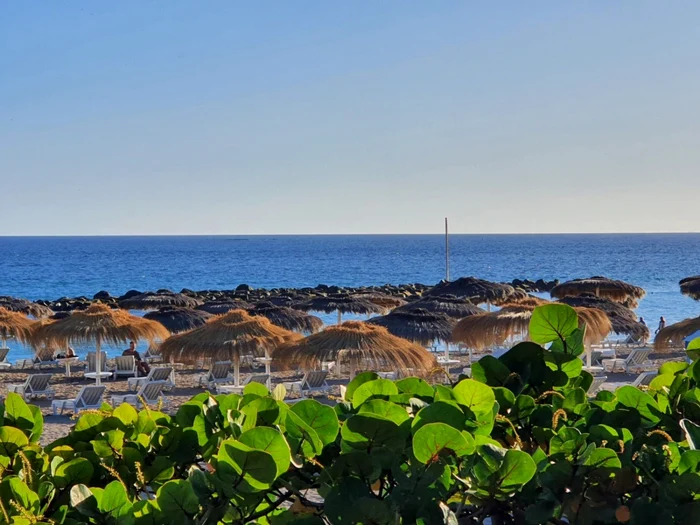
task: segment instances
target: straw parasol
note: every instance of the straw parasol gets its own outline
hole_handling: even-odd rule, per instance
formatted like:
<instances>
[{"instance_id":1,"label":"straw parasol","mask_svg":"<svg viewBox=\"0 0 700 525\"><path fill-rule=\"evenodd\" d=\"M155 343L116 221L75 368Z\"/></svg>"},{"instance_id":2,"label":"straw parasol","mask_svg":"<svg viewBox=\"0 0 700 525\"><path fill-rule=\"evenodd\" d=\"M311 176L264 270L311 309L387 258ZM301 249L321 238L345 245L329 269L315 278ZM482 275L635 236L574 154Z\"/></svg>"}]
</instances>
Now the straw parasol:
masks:
<instances>
[{"instance_id":1,"label":"straw parasol","mask_svg":"<svg viewBox=\"0 0 700 525\"><path fill-rule=\"evenodd\" d=\"M2 348L6 348L7 339L14 338L25 344L30 342L34 322L21 313L13 311L0 307L0 337L2 340Z\"/></svg>"},{"instance_id":2,"label":"straw parasol","mask_svg":"<svg viewBox=\"0 0 700 525\"><path fill-rule=\"evenodd\" d=\"M682 293L692 298L692 299L700 301L700 276L694 276L683 279L679 282L680 288Z\"/></svg>"},{"instance_id":3,"label":"straw parasol","mask_svg":"<svg viewBox=\"0 0 700 525\"><path fill-rule=\"evenodd\" d=\"M591 294L586 294L576 297L566 297L558 301L574 307L580 307L595 308L603 311L608 317L612 325L612 330L617 334L629 335L638 340L645 340L649 338L650 334L648 327L637 320L637 316L633 311L617 302L603 298L597 297Z\"/></svg>"},{"instance_id":4,"label":"straw parasol","mask_svg":"<svg viewBox=\"0 0 700 525\"><path fill-rule=\"evenodd\" d=\"M383 327L358 321L347 321L339 325L330 326L321 332L309 336L296 343L285 345L277 349L272 356L274 360L288 367L298 366L305 369L319 369L324 361L338 361L348 359L350 366L350 377L353 377L358 364L362 361L372 368L378 370L389 368L395 370L425 372L435 369L436 364L435 359L428 351L416 344L391 334Z\"/></svg>"},{"instance_id":5,"label":"straw parasol","mask_svg":"<svg viewBox=\"0 0 700 525\"><path fill-rule=\"evenodd\" d=\"M69 316L63 319L43 323L33 331L32 340L34 346L67 346L70 342L83 343L95 343L96 349L96 370L101 370L101 343L106 341L115 344L144 339L152 343L157 340L164 340L169 334L166 328L160 323L132 315L123 310L114 310L103 304L95 303L85 310L75 311ZM98 373L96 380L99 385L101 381Z\"/></svg>"},{"instance_id":6,"label":"straw parasol","mask_svg":"<svg viewBox=\"0 0 700 525\"><path fill-rule=\"evenodd\" d=\"M550 293L552 297L560 299L567 297L578 296L585 294L593 294L594 296L604 298L634 308L638 305L638 301L645 296L645 292L643 288L630 284L620 280L615 280L600 276L595 276L588 278L571 280L558 285L553 288Z\"/></svg>"},{"instance_id":7,"label":"straw parasol","mask_svg":"<svg viewBox=\"0 0 700 525\"><path fill-rule=\"evenodd\" d=\"M459 319L473 315L484 313L485 311L467 300L451 295L443 296L425 296L415 301L398 308L395 310L407 310L422 309L436 313L442 313L456 319Z\"/></svg>"},{"instance_id":8,"label":"straw parasol","mask_svg":"<svg viewBox=\"0 0 700 525\"><path fill-rule=\"evenodd\" d=\"M406 304L405 300L399 297L377 292L356 292L351 295L354 297L365 299L383 308L396 308Z\"/></svg>"},{"instance_id":9,"label":"straw parasol","mask_svg":"<svg viewBox=\"0 0 700 525\"><path fill-rule=\"evenodd\" d=\"M655 338L654 345L655 349L660 350L664 350L676 346L684 346L684 341L687 337L700 331L700 317L683 320L666 327L659 331Z\"/></svg>"},{"instance_id":10,"label":"straw parasol","mask_svg":"<svg viewBox=\"0 0 700 525\"><path fill-rule=\"evenodd\" d=\"M505 301L508 297L515 293L515 289L511 285L493 282L472 277L463 277L453 281L443 281L427 291L424 295L431 296L453 295L457 297L467 298L472 302L476 304L483 303L494 304Z\"/></svg>"},{"instance_id":11,"label":"straw parasol","mask_svg":"<svg viewBox=\"0 0 700 525\"><path fill-rule=\"evenodd\" d=\"M208 313L200 310L174 307L163 307L158 310L146 313L143 317L160 323L172 334L188 331L203 325L212 315Z\"/></svg>"},{"instance_id":12,"label":"straw parasol","mask_svg":"<svg viewBox=\"0 0 700 525\"><path fill-rule=\"evenodd\" d=\"M119 301L119 307L128 310L154 310L168 306L174 307L193 308L202 303L199 300L181 293L177 293L166 291L158 292L147 292L127 298Z\"/></svg>"},{"instance_id":13,"label":"straw parasol","mask_svg":"<svg viewBox=\"0 0 700 525\"><path fill-rule=\"evenodd\" d=\"M305 333L315 333L321 330L323 326L323 321L318 317L287 307L275 305L265 301L257 304L249 310L251 315L259 315L267 318L274 324L287 330Z\"/></svg>"},{"instance_id":14,"label":"straw parasol","mask_svg":"<svg viewBox=\"0 0 700 525\"><path fill-rule=\"evenodd\" d=\"M24 299L7 296L0 296L0 307L10 311L24 313L22 314L30 315L38 319L51 316L53 312L50 308Z\"/></svg>"},{"instance_id":15,"label":"straw parasol","mask_svg":"<svg viewBox=\"0 0 700 525\"><path fill-rule=\"evenodd\" d=\"M369 315L375 313L384 313L386 309L366 299L351 295L335 294L337 295L321 296L315 297L293 307L303 311L320 311L326 313L338 312L338 325L342 320L342 314L347 313L362 314Z\"/></svg>"},{"instance_id":16,"label":"straw parasol","mask_svg":"<svg viewBox=\"0 0 700 525\"><path fill-rule=\"evenodd\" d=\"M163 342L160 347L161 354L165 360L183 362L195 362L199 359L209 358L215 361L233 360L234 369L234 381L236 386L240 386L240 359L243 354L265 355L267 368L269 371L269 353L280 345L300 338L300 336L273 324L267 318L260 316L252 316L243 310L234 310L224 315L212 318L204 325L191 331L172 336Z\"/></svg>"},{"instance_id":17,"label":"straw parasol","mask_svg":"<svg viewBox=\"0 0 700 525\"><path fill-rule=\"evenodd\" d=\"M457 323L456 319L450 317L445 314L435 313L422 309L412 309L410 310L394 310L386 315L373 318L365 322L372 324L385 327L391 334L425 346L437 341L446 342L450 341L453 328Z\"/></svg>"},{"instance_id":18,"label":"straw parasol","mask_svg":"<svg viewBox=\"0 0 700 525\"><path fill-rule=\"evenodd\" d=\"M252 307L252 305L246 302L238 300L222 300L220 301L208 301L196 307L196 309L214 315L221 315L227 313L232 310L246 310Z\"/></svg>"}]
</instances>

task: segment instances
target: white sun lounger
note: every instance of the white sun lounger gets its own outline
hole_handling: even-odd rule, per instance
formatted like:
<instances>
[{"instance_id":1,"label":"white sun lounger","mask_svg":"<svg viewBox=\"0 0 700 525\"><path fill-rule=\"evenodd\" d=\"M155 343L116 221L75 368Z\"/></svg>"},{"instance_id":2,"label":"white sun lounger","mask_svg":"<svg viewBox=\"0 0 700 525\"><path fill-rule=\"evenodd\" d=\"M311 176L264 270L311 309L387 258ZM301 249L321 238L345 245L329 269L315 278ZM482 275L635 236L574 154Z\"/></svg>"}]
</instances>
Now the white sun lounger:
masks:
<instances>
[{"instance_id":1,"label":"white sun lounger","mask_svg":"<svg viewBox=\"0 0 700 525\"><path fill-rule=\"evenodd\" d=\"M637 348L631 350L630 354L624 360L609 360L605 359L601 362L606 369L606 363L613 361L619 362L619 366L627 373L631 373L634 371L644 367L644 365L652 351L650 348ZM613 365L617 368L618 362Z\"/></svg>"},{"instance_id":2,"label":"white sun lounger","mask_svg":"<svg viewBox=\"0 0 700 525\"><path fill-rule=\"evenodd\" d=\"M7 361L7 357L9 350L9 348L0 348L0 368L9 368L13 365Z\"/></svg>"},{"instance_id":3,"label":"white sun lounger","mask_svg":"<svg viewBox=\"0 0 700 525\"><path fill-rule=\"evenodd\" d=\"M319 393L326 394L330 388L326 380L328 373L327 371L307 371L301 381L289 382L282 383L289 392L295 391L301 394L301 399L307 398L310 394ZM288 402L294 402L299 400L291 400Z\"/></svg>"},{"instance_id":4,"label":"white sun lounger","mask_svg":"<svg viewBox=\"0 0 700 525\"><path fill-rule=\"evenodd\" d=\"M87 385L82 387L75 399L57 400L52 400L52 407L53 415L57 415L58 410L62 414L64 410L69 410L76 414L85 409L100 409L103 395L106 388L105 386Z\"/></svg>"},{"instance_id":5,"label":"white sun lounger","mask_svg":"<svg viewBox=\"0 0 700 525\"><path fill-rule=\"evenodd\" d=\"M168 384L166 388L172 388L175 386L174 371L173 367L153 367L150 371L147 377L129 377L127 383L128 389L133 391L137 390L144 384L148 382L159 381L166 381Z\"/></svg>"},{"instance_id":6,"label":"white sun lounger","mask_svg":"<svg viewBox=\"0 0 700 525\"><path fill-rule=\"evenodd\" d=\"M587 393L590 395L595 395L602 385L607 381L608 377L606 376L594 376L591 384L589 388Z\"/></svg>"},{"instance_id":7,"label":"white sun lounger","mask_svg":"<svg viewBox=\"0 0 700 525\"><path fill-rule=\"evenodd\" d=\"M87 368L85 372L92 373L97 373L96 366L96 352L89 352L86 357ZM107 357L105 353L101 351L101 366L102 372L107 372Z\"/></svg>"},{"instance_id":8,"label":"white sun lounger","mask_svg":"<svg viewBox=\"0 0 700 525\"><path fill-rule=\"evenodd\" d=\"M8 385L8 392L13 392L23 396L24 400L28 400L40 396L46 396L49 400L53 398L54 392L49 385L52 375L53 374L35 374L29 375L23 384L12 384Z\"/></svg>"},{"instance_id":9,"label":"white sun lounger","mask_svg":"<svg viewBox=\"0 0 700 525\"><path fill-rule=\"evenodd\" d=\"M208 388L212 388L219 384L227 384L232 383L234 379L231 373L231 361L219 361L221 362L216 362L211 365L209 371L205 375L200 377L198 382L199 386L203 386Z\"/></svg>"},{"instance_id":10,"label":"white sun lounger","mask_svg":"<svg viewBox=\"0 0 700 525\"><path fill-rule=\"evenodd\" d=\"M216 385L216 390L218 394L222 394L241 393L246 386L251 383L260 383L266 386L267 383L270 378L270 374L253 374L248 376L240 386L228 385Z\"/></svg>"},{"instance_id":11,"label":"white sun lounger","mask_svg":"<svg viewBox=\"0 0 700 525\"><path fill-rule=\"evenodd\" d=\"M167 404L167 398L163 395L163 391L169 382L166 381L154 381L143 384L136 394L118 395L112 396L111 403L113 406L117 406L123 403L127 403L136 407L140 407L142 398L148 405L155 404L162 400L163 405Z\"/></svg>"},{"instance_id":12,"label":"white sun lounger","mask_svg":"<svg viewBox=\"0 0 700 525\"><path fill-rule=\"evenodd\" d=\"M113 379L116 380L120 376L133 377L137 377L138 373L137 365L135 357L132 354L127 356L119 356L114 359L115 363L115 367L113 370Z\"/></svg>"},{"instance_id":13,"label":"white sun lounger","mask_svg":"<svg viewBox=\"0 0 700 525\"><path fill-rule=\"evenodd\" d=\"M648 386L658 375L658 371L647 371L639 374L639 375L632 384L633 387Z\"/></svg>"},{"instance_id":14,"label":"white sun lounger","mask_svg":"<svg viewBox=\"0 0 700 525\"><path fill-rule=\"evenodd\" d=\"M149 347L143 356L144 360L149 363L162 361L162 355L160 354L159 347L155 346L153 347Z\"/></svg>"}]
</instances>

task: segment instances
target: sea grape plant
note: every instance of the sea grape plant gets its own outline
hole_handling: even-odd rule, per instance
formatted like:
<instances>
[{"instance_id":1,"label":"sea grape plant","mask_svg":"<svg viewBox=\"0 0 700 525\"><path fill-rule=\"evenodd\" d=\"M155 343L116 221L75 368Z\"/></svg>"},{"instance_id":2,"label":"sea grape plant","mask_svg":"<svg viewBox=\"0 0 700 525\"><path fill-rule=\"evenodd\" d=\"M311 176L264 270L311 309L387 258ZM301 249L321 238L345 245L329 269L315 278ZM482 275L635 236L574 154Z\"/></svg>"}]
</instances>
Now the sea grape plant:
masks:
<instances>
[{"instance_id":1,"label":"sea grape plant","mask_svg":"<svg viewBox=\"0 0 700 525\"><path fill-rule=\"evenodd\" d=\"M565 305L547 305L536 309L531 322L531 341L518 344L500 358L484 357L471 366L471 377L461 377L454 385L432 385L416 376L392 382L369 372L356 376L334 406L310 398L288 404L280 387L271 393L261 384L249 384L240 395L198 394L171 415L152 409L136 410L129 405L82 412L68 436L43 447L39 444L44 420L39 410L12 393L4 401L0 426L0 522L16 524L122 524L131 525L228 524L309 525L332 524L466 524L470 523L521 524L695 523L700 513L700 369L696 362L665 362L647 390L626 386L590 398L587 393L593 377L582 369L583 333L574 310Z\"/></svg>"}]
</instances>

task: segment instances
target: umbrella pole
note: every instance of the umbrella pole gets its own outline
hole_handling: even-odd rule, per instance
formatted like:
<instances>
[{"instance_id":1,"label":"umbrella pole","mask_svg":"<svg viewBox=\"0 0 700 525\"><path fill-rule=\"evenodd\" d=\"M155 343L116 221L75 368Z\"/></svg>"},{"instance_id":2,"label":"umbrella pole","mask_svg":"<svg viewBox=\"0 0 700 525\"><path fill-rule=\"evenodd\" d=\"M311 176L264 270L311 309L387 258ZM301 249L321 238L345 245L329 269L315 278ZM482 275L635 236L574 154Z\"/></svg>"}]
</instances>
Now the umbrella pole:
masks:
<instances>
[{"instance_id":1,"label":"umbrella pole","mask_svg":"<svg viewBox=\"0 0 700 525\"><path fill-rule=\"evenodd\" d=\"M342 320L342 314L340 310L338 310L337 313L337 324L340 325Z\"/></svg>"},{"instance_id":2,"label":"umbrella pole","mask_svg":"<svg viewBox=\"0 0 700 525\"><path fill-rule=\"evenodd\" d=\"M101 371L102 373L101 366L101 341L99 335L96 339L96 354L95 358L96 370L96 385L101 385Z\"/></svg>"},{"instance_id":3,"label":"umbrella pole","mask_svg":"<svg viewBox=\"0 0 700 525\"><path fill-rule=\"evenodd\" d=\"M349 378L351 382L352 380L356 374L357 362L357 361L355 357L351 357L349 361Z\"/></svg>"},{"instance_id":4,"label":"umbrella pole","mask_svg":"<svg viewBox=\"0 0 700 525\"><path fill-rule=\"evenodd\" d=\"M488 300L487 302L487 311L490 312L491 312L491 304Z\"/></svg>"},{"instance_id":5,"label":"umbrella pole","mask_svg":"<svg viewBox=\"0 0 700 525\"><path fill-rule=\"evenodd\" d=\"M2 348L7 348L6 337L4 333L3 332L2 339Z\"/></svg>"},{"instance_id":6,"label":"umbrella pole","mask_svg":"<svg viewBox=\"0 0 700 525\"><path fill-rule=\"evenodd\" d=\"M587 356L586 358L587 364L587 368L588 366L589 370L592 365L592 354L591 347L590 345L586 345L586 352Z\"/></svg>"},{"instance_id":7,"label":"umbrella pole","mask_svg":"<svg viewBox=\"0 0 700 525\"><path fill-rule=\"evenodd\" d=\"M240 385L240 356L239 352L235 352L233 357L234 373L234 385L237 387L241 386Z\"/></svg>"},{"instance_id":8,"label":"umbrella pole","mask_svg":"<svg viewBox=\"0 0 700 525\"><path fill-rule=\"evenodd\" d=\"M266 383L268 390L271 390L271 361L270 357L269 352L266 348L265 353L265 366L266 374L268 377Z\"/></svg>"},{"instance_id":9,"label":"umbrella pole","mask_svg":"<svg viewBox=\"0 0 700 525\"><path fill-rule=\"evenodd\" d=\"M445 355L445 360L448 361L449 361L450 357L450 353L449 355L450 349L449 342L446 342Z\"/></svg>"}]
</instances>

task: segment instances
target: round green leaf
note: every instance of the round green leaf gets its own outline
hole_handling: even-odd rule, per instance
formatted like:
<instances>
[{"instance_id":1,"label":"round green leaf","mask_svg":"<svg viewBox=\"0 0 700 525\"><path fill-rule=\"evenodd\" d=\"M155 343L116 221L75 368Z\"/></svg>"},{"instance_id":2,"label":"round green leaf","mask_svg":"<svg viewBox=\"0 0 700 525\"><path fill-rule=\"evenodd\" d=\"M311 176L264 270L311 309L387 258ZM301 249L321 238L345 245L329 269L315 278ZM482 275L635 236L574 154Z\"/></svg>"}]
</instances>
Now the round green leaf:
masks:
<instances>
[{"instance_id":1,"label":"round green leaf","mask_svg":"<svg viewBox=\"0 0 700 525\"><path fill-rule=\"evenodd\" d=\"M221 445L217 458L217 475L232 491L239 490L246 492L257 492L268 489L277 477L277 464L271 454L262 450L254 449L240 442L232 440L226 440Z\"/></svg>"},{"instance_id":2,"label":"round green leaf","mask_svg":"<svg viewBox=\"0 0 700 525\"><path fill-rule=\"evenodd\" d=\"M244 395L253 394L262 397L268 396L270 394L266 386L261 383L257 382L251 382L244 387L243 392Z\"/></svg>"},{"instance_id":3,"label":"round green leaf","mask_svg":"<svg viewBox=\"0 0 700 525\"><path fill-rule=\"evenodd\" d=\"M155 503L156 508L161 515L161 519L164 519L163 523L190 523L190 517L198 512L199 508L199 502L190 483L185 480L171 480L163 485L157 492Z\"/></svg>"},{"instance_id":4,"label":"round green leaf","mask_svg":"<svg viewBox=\"0 0 700 525\"><path fill-rule=\"evenodd\" d=\"M472 379L464 379L457 384L453 389L453 393L456 400L460 405L464 405L476 414L490 413L493 409L495 402L495 396L491 387Z\"/></svg>"},{"instance_id":5,"label":"round green leaf","mask_svg":"<svg viewBox=\"0 0 700 525\"><path fill-rule=\"evenodd\" d=\"M421 398L428 398L432 399L436 393L433 389L427 382L422 379L414 377L410 377L399 380L395 382L399 392L409 394Z\"/></svg>"},{"instance_id":6,"label":"round green leaf","mask_svg":"<svg viewBox=\"0 0 700 525\"><path fill-rule=\"evenodd\" d=\"M12 458L17 451L25 446L27 446L29 442L27 436L20 430L16 428L8 426L2 426L0 429L0 455L3 455Z\"/></svg>"},{"instance_id":7,"label":"round green leaf","mask_svg":"<svg viewBox=\"0 0 700 525\"><path fill-rule=\"evenodd\" d=\"M505 455L498 471L497 480L498 488L503 492L510 493L519 489L533 478L537 470L535 462L530 455L522 451L516 450L508 450Z\"/></svg>"},{"instance_id":8,"label":"round green leaf","mask_svg":"<svg viewBox=\"0 0 700 525\"><path fill-rule=\"evenodd\" d=\"M123 403L113 411L112 416L118 419L127 426L136 425L138 418L138 413L135 408L131 404Z\"/></svg>"},{"instance_id":9,"label":"round green leaf","mask_svg":"<svg viewBox=\"0 0 700 525\"><path fill-rule=\"evenodd\" d=\"M57 468L54 476L54 480L58 488L64 488L74 484L87 483L91 480L94 470L92 463L87 458L79 457L60 464Z\"/></svg>"},{"instance_id":10,"label":"round green leaf","mask_svg":"<svg viewBox=\"0 0 700 525\"><path fill-rule=\"evenodd\" d=\"M359 411L360 414L374 414L394 422L398 425L400 425L409 419L410 417L405 408L388 401L380 399L372 399L362 404Z\"/></svg>"},{"instance_id":11,"label":"round green leaf","mask_svg":"<svg viewBox=\"0 0 700 525\"><path fill-rule=\"evenodd\" d=\"M403 448L404 443L402 442L399 428L394 422L379 416L372 414L365 413L352 416L346 420L341 430L341 435L344 443L352 448L365 450L380 445L386 445L392 448Z\"/></svg>"},{"instance_id":12,"label":"round green leaf","mask_svg":"<svg viewBox=\"0 0 700 525\"><path fill-rule=\"evenodd\" d=\"M650 423L655 423L659 421L659 416L657 415L659 411L659 407L656 401L648 394L630 385L626 385L617 389L616 394L619 403L627 407L636 409L643 418L647 419Z\"/></svg>"},{"instance_id":13,"label":"round green leaf","mask_svg":"<svg viewBox=\"0 0 700 525\"><path fill-rule=\"evenodd\" d=\"M466 416L462 410L458 407L456 403L449 401L436 401L420 410L416 415L412 424L413 432L415 432L426 424L439 422L444 423L460 431L465 429L465 424Z\"/></svg>"},{"instance_id":14,"label":"round green leaf","mask_svg":"<svg viewBox=\"0 0 700 525\"><path fill-rule=\"evenodd\" d=\"M313 399L307 399L296 403L291 406L291 411L295 413L304 422L315 431L324 446L335 441L339 431L339 424L337 415L331 407L324 405Z\"/></svg>"},{"instance_id":15,"label":"round green leaf","mask_svg":"<svg viewBox=\"0 0 700 525\"><path fill-rule=\"evenodd\" d=\"M351 401L357 388L363 384L370 381L376 380L379 376L374 372L363 372L358 374L351 380L347 386L345 396L345 401Z\"/></svg>"},{"instance_id":16,"label":"round green leaf","mask_svg":"<svg viewBox=\"0 0 700 525\"><path fill-rule=\"evenodd\" d=\"M452 455L459 457L465 456L473 453L475 449L474 441L470 434L464 432L460 432L454 428L443 423L428 423L420 428L414 435L413 440L413 452L417 460L424 464L433 463L443 456Z\"/></svg>"},{"instance_id":17,"label":"round green leaf","mask_svg":"<svg viewBox=\"0 0 700 525\"><path fill-rule=\"evenodd\" d=\"M534 342L543 345L558 340L566 340L578 327L578 316L575 310L570 306L563 304L546 304L538 307L534 310L530 321L529 330L530 339Z\"/></svg>"},{"instance_id":18,"label":"round green leaf","mask_svg":"<svg viewBox=\"0 0 700 525\"><path fill-rule=\"evenodd\" d=\"M384 379L376 379L364 383L357 388L354 393L352 399L353 406L357 408L364 402L369 399L376 396L389 396L398 394L398 390L396 386L392 381Z\"/></svg>"},{"instance_id":19,"label":"round green leaf","mask_svg":"<svg viewBox=\"0 0 700 525\"><path fill-rule=\"evenodd\" d=\"M242 433L239 439L240 442L250 447L258 450L262 450L270 454L273 458L277 467L277 478L288 470L291 459L289 446L283 436L275 429L268 427L258 427Z\"/></svg>"}]
</instances>

